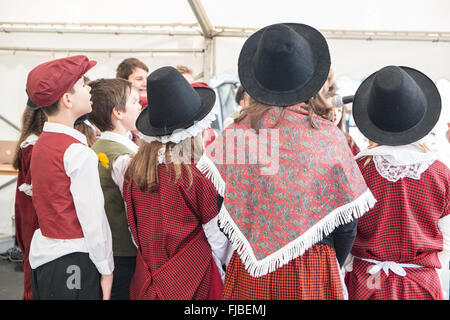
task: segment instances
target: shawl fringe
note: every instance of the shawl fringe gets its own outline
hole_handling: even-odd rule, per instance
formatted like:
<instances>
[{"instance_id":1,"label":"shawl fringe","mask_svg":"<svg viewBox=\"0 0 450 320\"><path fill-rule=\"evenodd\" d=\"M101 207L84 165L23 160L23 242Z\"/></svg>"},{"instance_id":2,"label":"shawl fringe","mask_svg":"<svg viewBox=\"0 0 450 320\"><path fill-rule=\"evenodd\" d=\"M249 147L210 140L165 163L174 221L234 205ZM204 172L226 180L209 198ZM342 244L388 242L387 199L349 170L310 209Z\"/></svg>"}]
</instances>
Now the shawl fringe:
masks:
<instances>
[{"instance_id":1,"label":"shawl fringe","mask_svg":"<svg viewBox=\"0 0 450 320\"><path fill-rule=\"evenodd\" d=\"M370 190L368 189L353 201L335 209L300 236L280 249L261 260L257 260L247 239L234 222L224 204L218 214L220 227L227 236L233 247L239 255L246 269L252 277L258 278L272 272L300 256L311 247L326 237L338 227L348 223L360 217L375 205L376 200ZM212 161L204 154L198 162L197 167L214 185L220 195L223 197L225 193L225 183L219 171Z\"/></svg>"},{"instance_id":2,"label":"shawl fringe","mask_svg":"<svg viewBox=\"0 0 450 320\"><path fill-rule=\"evenodd\" d=\"M368 188L364 193L355 200L334 210L300 236L277 251L276 251L258 262L248 241L232 219L224 204L219 213L219 226L228 237L233 247L237 252L250 275L256 278L260 277L272 272L300 256L307 250L327 236L335 229L340 226L348 223L360 217L366 212L373 207L376 202L376 200Z\"/></svg>"},{"instance_id":3,"label":"shawl fringe","mask_svg":"<svg viewBox=\"0 0 450 320\"><path fill-rule=\"evenodd\" d=\"M208 179L212 182L220 196L224 197L226 184L217 168L210 158L205 154L203 154L201 158L199 160L196 166L199 171L205 175L207 179Z\"/></svg>"}]
</instances>

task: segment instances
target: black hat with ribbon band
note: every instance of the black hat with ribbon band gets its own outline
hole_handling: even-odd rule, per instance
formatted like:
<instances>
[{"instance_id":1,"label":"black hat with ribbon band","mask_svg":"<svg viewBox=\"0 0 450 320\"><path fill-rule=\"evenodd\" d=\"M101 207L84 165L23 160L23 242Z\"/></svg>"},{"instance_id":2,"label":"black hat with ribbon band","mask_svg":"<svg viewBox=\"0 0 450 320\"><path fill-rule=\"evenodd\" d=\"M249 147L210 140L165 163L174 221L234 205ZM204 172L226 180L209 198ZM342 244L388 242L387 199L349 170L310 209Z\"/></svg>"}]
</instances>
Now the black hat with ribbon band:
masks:
<instances>
[{"instance_id":1,"label":"black hat with ribbon band","mask_svg":"<svg viewBox=\"0 0 450 320\"><path fill-rule=\"evenodd\" d=\"M282 23L268 26L251 35L244 44L239 57L238 70L240 81L245 90L252 98L261 103L272 106L288 106L307 101L321 89L327 78L330 70L330 57L327 42L319 31L307 25L292 23Z\"/></svg>"},{"instance_id":2,"label":"black hat with ribbon band","mask_svg":"<svg viewBox=\"0 0 450 320\"><path fill-rule=\"evenodd\" d=\"M158 137L171 135L176 130L186 129L190 127L207 116L211 111L215 103L216 96L213 89L206 87L199 87L193 88L185 78L173 67L168 66L157 69L147 77L148 107L141 112L136 122L137 129L143 134L147 136L154 136Z\"/></svg>"},{"instance_id":3,"label":"black hat with ribbon band","mask_svg":"<svg viewBox=\"0 0 450 320\"><path fill-rule=\"evenodd\" d=\"M358 128L368 139L379 144L392 146L409 144L418 141L429 133L436 124L439 118L441 110L441 98L438 90L433 81L420 71L407 67L387 66L369 76L360 86L355 95L353 103L353 117Z\"/></svg>"}]
</instances>

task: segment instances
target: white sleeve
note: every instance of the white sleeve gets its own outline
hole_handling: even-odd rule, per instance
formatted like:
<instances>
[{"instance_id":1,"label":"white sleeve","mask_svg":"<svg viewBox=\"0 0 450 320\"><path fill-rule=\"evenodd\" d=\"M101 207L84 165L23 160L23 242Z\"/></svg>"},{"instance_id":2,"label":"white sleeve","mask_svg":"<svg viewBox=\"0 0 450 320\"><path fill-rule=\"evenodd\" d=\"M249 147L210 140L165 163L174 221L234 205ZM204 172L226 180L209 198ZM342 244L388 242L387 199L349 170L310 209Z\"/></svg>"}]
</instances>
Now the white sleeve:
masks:
<instances>
[{"instance_id":1,"label":"white sleeve","mask_svg":"<svg viewBox=\"0 0 450 320\"><path fill-rule=\"evenodd\" d=\"M131 157L129 155L125 154L118 157L114 162L112 166L111 175L114 182L118 187L121 193L121 194L123 198L123 190L124 176L127 169L130 161L131 161ZM129 232L130 230L130 235L133 243L136 248L137 248L137 246L129 226L128 227ZM124 201L125 211L127 214L126 204L125 200Z\"/></svg>"},{"instance_id":2,"label":"white sleeve","mask_svg":"<svg viewBox=\"0 0 450 320\"><path fill-rule=\"evenodd\" d=\"M88 249L90 258L97 268L100 274L112 274L114 268L114 264L112 248L112 237L110 228L104 208L104 198L100 183L98 171L98 159L94 151L87 147L78 143L73 143L66 151L64 155L64 164L67 175L70 177L71 183L70 189L79 221L82 229L86 245Z\"/></svg>"},{"instance_id":3,"label":"white sleeve","mask_svg":"<svg viewBox=\"0 0 450 320\"><path fill-rule=\"evenodd\" d=\"M212 250L212 254L221 275L223 282L225 277L225 273L222 266L223 265L227 266L231 258L233 251L231 244L228 239L223 232L219 229L218 224L218 215L207 223L202 226L208 241L210 245Z\"/></svg>"},{"instance_id":4,"label":"white sleeve","mask_svg":"<svg viewBox=\"0 0 450 320\"><path fill-rule=\"evenodd\" d=\"M124 176L127 169L130 161L131 161L131 159L130 155L126 154L125 154L118 157L117 157L112 166L111 175L114 182L118 187L119 188L122 195L123 195L123 190Z\"/></svg>"},{"instance_id":5,"label":"white sleeve","mask_svg":"<svg viewBox=\"0 0 450 320\"><path fill-rule=\"evenodd\" d=\"M448 215L438 220L438 227L441 232L443 235L443 251L439 252L438 255L443 269L448 269L449 267L450 249L450 215Z\"/></svg>"},{"instance_id":6,"label":"white sleeve","mask_svg":"<svg viewBox=\"0 0 450 320\"><path fill-rule=\"evenodd\" d=\"M449 269L450 251L450 215L448 215L438 220L438 227L443 235L443 251L439 252L438 255L441 265L441 269L436 269L437 272L441 281L442 288L444 295L444 299L449 299L449 283L450 273Z\"/></svg>"}]
</instances>

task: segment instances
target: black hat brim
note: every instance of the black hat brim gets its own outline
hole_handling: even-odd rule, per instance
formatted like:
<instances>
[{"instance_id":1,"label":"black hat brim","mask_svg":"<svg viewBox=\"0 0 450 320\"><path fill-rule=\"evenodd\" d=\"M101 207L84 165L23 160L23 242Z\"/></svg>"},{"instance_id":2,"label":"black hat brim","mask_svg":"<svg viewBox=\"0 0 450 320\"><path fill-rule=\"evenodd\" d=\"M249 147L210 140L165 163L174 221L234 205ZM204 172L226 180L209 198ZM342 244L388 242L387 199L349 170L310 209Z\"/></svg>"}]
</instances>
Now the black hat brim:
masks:
<instances>
[{"instance_id":1,"label":"black hat brim","mask_svg":"<svg viewBox=\"0 0 450 320\"><path fill-rule=\"evenodd\" d=\"M167 127L163 128L155 127L151 125L150 120L148 114L150 106L144 109L139 115L136 121L136 128L143 134L149 136L164 136L172 134L175 130L180 129L186 129L190 127L207 116L211 111L214 106L216 97L214 90L209 88L203 87L194 87L193 89L198 93L201 98L202 104L198 113L192 118L188 119L183 123L180 124L175 127Z\"/></svg>"},{"instance_id":2,"label":"black hat brim","mask_svg":"<svg viewBox=\"0 0 450 320\"><path fill-rule=\"evenodd\" d=\"M371 87L375 78L376 72L369 76L360 86L355 94L352 110L355 123L358 128L365 137L374 142L383 145L391 145L389 146L406 145L415 142L423 138L431 131L438 121L441 111L441 98L438 90L433 81L421 72L412 68L400 66L400 68L406 72L412 77L423 92L427 100L427 107L425 113L420 122L413 127L405 131L399 132L394 132L382 130L373 123L370 118L367 110L369 103Z\"/></svg>"},{"instance_id":3,"label":"black hat brim","mask_svg":"<svg viewBox=\"0 0 450 320\"><path fill-rule=\"evenodd\" d=\"M240 81L245 90L252 98L261 103L271 106L289 106L306 101L315 95L323 86L329 74L331 62L327 42L321 33L308 25L292 23L283 23L302 36L310 44L312 53L317 59L318 65L316 65L314 73L310 80L303 86L287 91L280 92L270 90L262 86L256 79L252 65L253 57L255 56L259 41L265 30L272 26L268 26L258 31L249 37L243 46L239 57L238 70Z\"/></svg>"}]
</instances>

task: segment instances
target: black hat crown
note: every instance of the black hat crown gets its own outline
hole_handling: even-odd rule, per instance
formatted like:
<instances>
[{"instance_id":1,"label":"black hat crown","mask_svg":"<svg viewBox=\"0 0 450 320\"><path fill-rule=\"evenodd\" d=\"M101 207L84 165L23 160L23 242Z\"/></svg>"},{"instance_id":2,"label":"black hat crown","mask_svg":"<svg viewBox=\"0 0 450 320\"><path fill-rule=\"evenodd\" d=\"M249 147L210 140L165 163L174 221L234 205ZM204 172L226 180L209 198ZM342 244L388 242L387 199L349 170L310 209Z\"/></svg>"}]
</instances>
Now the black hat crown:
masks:
<instances>
[{"instance_id":1,"label":"black hat crown","mask_svg":"<svg viewBox=\"0 0 450 320\"><path fill-rule=\"evenodd\" d=\"M441 100L439 92L433 81L420 71L409 67L401 66L387 66L372 74L362 82L355 94L353 104L353 116L356 124L362 134L375 143L394 146L410 144L419 140L428 134L436 124L439 118L441 110Z\"/></svg>"},{"instance_id":2,"label":"black hat crown","mask_svg":"<svg viewBox=\"0 0 450 320\"><path fill-rule=\"evenodd\" d=\"M186 129L202 119L211 111L215 101L215 92L210 88L193 88L180 72L171 66L158 68L147 77L147 85L148 107L141 112L136 122L137 129L145 135L154 136L163 136L168 135L179 129Z\"/></svg>"},{"instance_id":3,"label":"black hat crown","mask_svg":"<svg viewBox=\"0 0 450 320\"><path fill-rule=\"evenodd\" d=\"M295 89L302 86L310 80L314 72L316 63L313 57L310 46L306 40L298 33L286 25L278 24L266 29L261 36L253 63L253 68L256 80L264 87L270 90L277 91L287 91Z\"/></svg>"},{"instance_id":4,"label":"black hat crown","mask_svg":"<svg viewBox=\"0 0 450 320\"><path fill-rule=\"evenodd\" d=\"M394 132L399 132L407 130L418 124L422 119L427 108L427 100L422 91L414 80L407 73L397 66L387 66L380 70L375 76L369 101L368 110L369 117L376 126L385 131Z\"/></svg>"},{"instance_id":5,"label":"black hat crown","mask_svg":"<svg viewBox=\"0 0 450 320\"><path fill-rule=\"evenodd\" d=\"M252 98L261 103L271 106L289 106L306 101L312 97L321 89L327 78L330 68L330 57L327 42L319 31L308 25L293 23L281 23L268 26L259 30L249 37L241 49L238 65L238 70L240 81L245 90Z\"/></svg>"}]
</instances>

